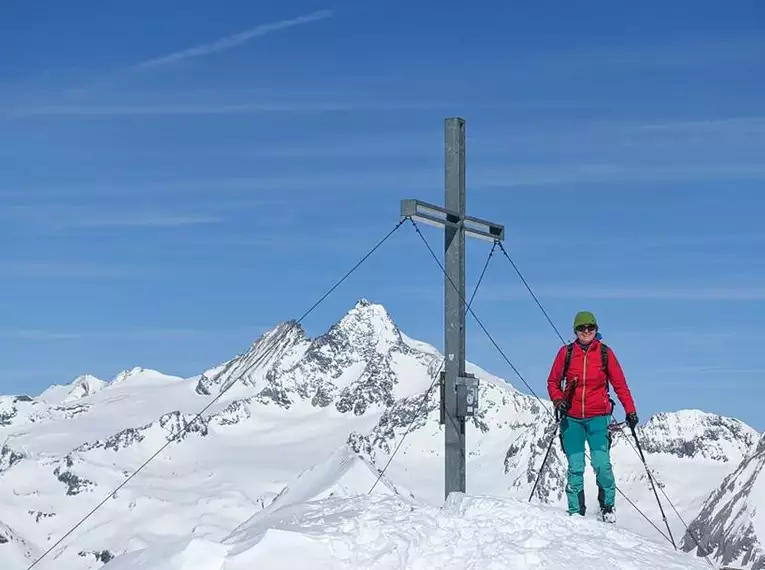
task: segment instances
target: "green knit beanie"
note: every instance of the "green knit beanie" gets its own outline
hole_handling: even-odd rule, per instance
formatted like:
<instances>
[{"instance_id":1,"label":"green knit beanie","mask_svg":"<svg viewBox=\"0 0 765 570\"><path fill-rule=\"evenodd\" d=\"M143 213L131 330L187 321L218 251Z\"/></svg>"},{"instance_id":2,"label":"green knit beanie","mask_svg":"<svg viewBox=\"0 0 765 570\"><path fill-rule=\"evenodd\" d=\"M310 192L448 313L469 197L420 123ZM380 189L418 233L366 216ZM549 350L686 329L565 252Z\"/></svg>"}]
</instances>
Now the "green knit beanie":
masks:
<instances>
[{"instance_id":1,"label":"green knit beanie","mask_svg":"<svg viewBox=\"0 0 765 570\"><path fill-rule=\"evenodd\" d=\"M597 322L595 317L593 313L588 311L581 311L576 314L573 325L574 331L578 326L590 324L597 326Z\"/></svg>"}]
</instances>

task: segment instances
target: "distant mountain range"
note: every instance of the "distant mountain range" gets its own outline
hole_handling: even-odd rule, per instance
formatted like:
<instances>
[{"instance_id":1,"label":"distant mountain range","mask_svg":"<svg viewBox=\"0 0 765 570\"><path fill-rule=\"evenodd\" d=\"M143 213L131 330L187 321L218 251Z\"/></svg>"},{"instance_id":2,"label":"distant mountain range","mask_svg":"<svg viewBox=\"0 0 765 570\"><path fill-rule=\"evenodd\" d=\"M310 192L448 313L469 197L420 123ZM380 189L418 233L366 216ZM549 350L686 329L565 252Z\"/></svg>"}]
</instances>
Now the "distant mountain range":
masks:
<instances>
[{"instance_id":1,"label":"distant mountain range","mask_svg":"<svg viewBox=\"0 0 765 570\"><path fill-rule=\"evenodd\" d=\"M125 371L109 382L85 375L66 385L54 385L38 396L0 396L0 552L4 570L23 570L65 533L170 439L187 430L57 548L39 568L93 569L122 554L192 535L219 542L255 514L322 497L349 497L370 492L443 504L443 433L439 421L439 390L432 384L444 358L434 347L408 337L398 328L383 306L361 299L322 335L310 339L294 320L280 323L254 342L248 350L193 377L183 378L140 368ZM755 569L765 568L765 527L757 510L765 510L765 484L760 476L765 458L765 439L742 421L694 410L657 413L637 430L650 467L661 485L660 495L674 536L685 552L697 550L680 519L664 498L666 494L714 562ZM468 423L467 442L468 493L528 499L554 426L538 400L470 363L467 368L480 379L480 410ZM617 433L612 452L618 487L663 533L667 533L644 468L627 437ZM532 501L564 507L566 460L555 444ZM657 530L619 494L617 498L617 525L666 544ZM594 475L587 471L589 513L597 511ZM194 424L196 414L223 390L225 394ZM381 473L406 432L406 437L386 470Z\"/></svg>"}]
</instances>

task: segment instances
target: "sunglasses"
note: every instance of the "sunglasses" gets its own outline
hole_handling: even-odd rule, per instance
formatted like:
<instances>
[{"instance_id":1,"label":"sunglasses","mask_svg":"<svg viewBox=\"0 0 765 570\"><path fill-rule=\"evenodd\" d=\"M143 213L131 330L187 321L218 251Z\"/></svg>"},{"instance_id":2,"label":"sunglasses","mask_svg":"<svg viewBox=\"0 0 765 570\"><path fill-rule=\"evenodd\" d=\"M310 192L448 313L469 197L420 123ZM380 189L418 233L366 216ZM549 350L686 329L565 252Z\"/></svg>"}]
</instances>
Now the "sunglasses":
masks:
<instances>
[{"instance_id":1,"label":"sunglasses","mask_svg":"<svg viewBox=\"0 0 765 570\"><path fill-rule=\"evenodd\" d=\"M597 327L594 325L581 325L576 328L577 333L578 332L593 332L597 330Z\"/></svg>"}]
</instances>

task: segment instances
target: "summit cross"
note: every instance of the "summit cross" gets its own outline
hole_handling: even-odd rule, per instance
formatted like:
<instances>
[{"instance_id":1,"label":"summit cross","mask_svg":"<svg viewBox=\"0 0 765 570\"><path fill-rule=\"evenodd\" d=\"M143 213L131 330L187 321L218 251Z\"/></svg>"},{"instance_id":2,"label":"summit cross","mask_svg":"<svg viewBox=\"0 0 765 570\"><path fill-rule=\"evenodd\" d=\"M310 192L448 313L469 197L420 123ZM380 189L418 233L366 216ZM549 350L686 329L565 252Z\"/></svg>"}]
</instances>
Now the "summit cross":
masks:
<instances>
[{"instance_id":1,"label":"summit cross","mask_svg":"<svg viewBox=\"0 0 765 570\"><path fill-rule=\"evenodd\" d=\"M444 280L445 342L445 365L441 377L441 422L445 427L445 499L451 492L466 492L466 472L465 431L466 417L473 416L478 403L478 391L477 380L465 370L465 342L467 301L465 291L465 237L469 236L494 242L504 239L504 226L499 224L466 215L466 167L465 120L458 117L445 119L445 202L443 207L412 199L401 200L401 215L444 229L445 274Z\"/></svg>"}]
</instances>

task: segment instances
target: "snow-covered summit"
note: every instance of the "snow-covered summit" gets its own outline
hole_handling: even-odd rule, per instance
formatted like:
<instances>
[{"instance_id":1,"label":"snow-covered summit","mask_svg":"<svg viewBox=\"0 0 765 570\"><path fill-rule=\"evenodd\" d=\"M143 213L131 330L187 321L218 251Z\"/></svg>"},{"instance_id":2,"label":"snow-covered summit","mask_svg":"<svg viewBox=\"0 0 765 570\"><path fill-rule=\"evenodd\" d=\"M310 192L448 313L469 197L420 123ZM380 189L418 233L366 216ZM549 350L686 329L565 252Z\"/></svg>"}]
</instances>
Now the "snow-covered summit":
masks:
<instances>
[{"instance_id":1,"label":"snow-covered summit","mask_svg":"<svg viewBox=\"0 0 765 570\"><path fill-rule=\"evenodd\" d=\"M322 337L328 343L335 342L341 347L350 346L372 350L383 353L401 344L402 340L400 331L385 308L379 304L373 303L362 297L351 310Z\"/></svg>"},{"instance_id":2,"label":"snow-covered summit","mask_svg":"<svg viewBox=\"0 0 765 570\"><path fill-rule=\"evenodd\" d=\"M655 543L624 530L604 525L593 520L579 520L550 509L515 500L454 494L442 508L409 501L394 495L363 495L346 498L328 498L278 509L243 526L222 542L189 537L121 556L111 563L110 570L243 570L253 568L285 569L294 568L405 570L432 568L460 570L472 568L539 570L553 568L563 570L579 569L600 570L619 568L678 570L700 570L708 568L704 561Z\"/></svg>"},{"instance_id":3,"label":"snow-covered summit","mask_svg":"<svg viewBox=\"0 0 765 570\"><path fill-rule=\"evenodd\" d=\"M77 377L71 384L61 385L54 385L45 390L38 396L34 399L51 404L60 404L67 403L85 398L98 392L105 387L108 383L90 374L85 374Z\"/></svg>"},{"instance_id":4,"label":"snow-covered summit","mask_svg":"<svg viewBox=\"0 0 765 570\"><path fill-rule=\"evenodd\" d=\"M754 448L760 436L756 430L739 420L697 410L682 410L674 412L663 412L653 415L646 424L638 427L643 449L652 453L662 453L674 455L678 457L690 457L716 461L737 463Z\"/></svg>"},{"instance_id":5,"label":"snow-covered summit","mask_svg":"<svg viewBox=\"0 0 765 570\"><path fill-rule=\"evenodd\" d=\"M135 385L140 385L145 384L154 385L162 383L180 382L185 379L178 376L168 375L156 370L139 367L132 367L134 368L124 370L117 374L113 380L108 383L108 387L111 388L118 386L122 386L128 383Z\"/></svg>"},{"instance_id":6,"label":"snow-covered summit","mask_svg":"<svg viewBox=\"0 0 765 570\"><path fill-rule=\"evenodd\" d=\"M156 370L136 366L130 369L121 370L111 381L104 381L90 374L82 374L69 384L54 384L35 397L36 401L45 403L54 406L60 406L84 400L106 389L122 388L128 385L138 386L144 384L148 385L182 381L182 378L165 374Z\"/></svg>"},{"instance_id":7,"label":"snow-covered summit","mask_svg":"<svg viewBox=\"0 0 765 570\"><path fill-rule=\"evenodd\" d=\"M437 356L437 352L423 344L419 345L405 338L384 307L362 298L337 322L316 338L307 338L303 329L294 321L283 322L263 335L246 352L227 362L204 373L197 384L196 393L207 395L217 390L229 390L233 383L241 383L250 390L255 401L273 404L287 409L299 402L309 402L313 407L323 408L334 404L339 411L360 414L370 406L392 404L398 392L399 379L417 377L412 367L428 367ZM400 389L417 392L424 388L420 383L412 383Z\"/></svg>"}]
</instances>

